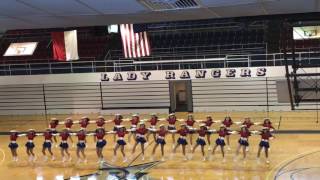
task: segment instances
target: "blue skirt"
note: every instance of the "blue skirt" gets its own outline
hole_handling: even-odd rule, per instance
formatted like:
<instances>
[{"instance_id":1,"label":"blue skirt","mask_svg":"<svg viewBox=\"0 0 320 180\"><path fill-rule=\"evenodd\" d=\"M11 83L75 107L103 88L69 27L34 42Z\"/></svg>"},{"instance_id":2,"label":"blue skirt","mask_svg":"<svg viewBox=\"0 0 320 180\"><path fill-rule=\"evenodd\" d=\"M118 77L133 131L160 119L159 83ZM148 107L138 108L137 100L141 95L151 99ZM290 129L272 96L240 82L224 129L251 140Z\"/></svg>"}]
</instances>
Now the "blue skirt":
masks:
<instances>
[{"instance_id":1,"label":"blue skirt","mask_svg":"<svg viewBox=\"0 0 320 180\"><path fill-rule=\"evenodd\" d=\"M59 146L60 146L60 148L64 149L68 149L69 147L68 143L63 143L61 142Z\"/></svg>"},{"instance_id":2,"label":"blue skirt","mask_svg":"<svg viewBox=\"0 0 320 180\"><path fill-rule=\"evenodd\" d=\"M249 146L249 145L248 141L243 140L239 139L238 143L243 146Z\"/></svg>"},{"instance_id":3,"label":"blue skirt","mask_svg":"<svg viewBox=\"0 0 320 180\"><path fill-rule=\"evenodd\" d=\"M158 138L156 141L157 144L165 145L166 143L164 139L162 139Z\"/></svg>"},{"instance_id":4,"label":"blue skirt","mask_svg":"<svg viewBox=\"0 0 320 180\"><path fill-rule=\"evenodd\" d=\"M183 145L187 145L188 144L186 139L180 138L179 138L177 142L178 144Z\"/></svg>"},{"instance_id":5,"label":"blue skirt","mask_svg":"<svg viewBox=\"0 0 320 180\"><path fill-rule=\"evenodd\" d=\"M126 142L123 140L117 140L117 144L120 145L126 145Z\"/></svg>"},{"instance_id":6,"label":"blue skirt","mask_svg":"<svg viewBox=\"0 0 320 180\"><path fill-rule=\"evenodd\" d=\"M205 140L198 138L196 142L197 144L201 146L205 146L206 144Z\"/></svg>"},{"instance_id":7,"label":"blue skirt","mask_svg":"<svg viewBox=\"0 0 320 180\"><path fill-rule=\"evenodd\" d=\"M50 149L52 145L52 143L50 142L44 142L43 144L43 148L49 148Z\"/></svg>"},{"instance_id":8,"label":"blue skirt","mask_svg":"<svg viewBox=\"0 0 320 180\"><path fill-rule=\"evenodd\" d=\"M81 143L79 142L78 141L77 146L79 149L84 149L86 146L86 144L82 142Z\"/></svg>"},{"instance_id":9,"label":"blue skirt","mask_svg":"<svg viewBox=\"0 0 320 180\"><path fill-rule=\"evenodd\" d=\"M35 147L34 143L32 142L27 142L25 145L27 149L31 149Z\"/></svg>"},{"instance_id":10,"label":"blue skirt","mask_svg":"<svg viewBox=\"0 0 320 180\"><path fill-rule=\"evenodd\" d=\"M18 148L18 144L16 143L11 143L7 146L11 149L17 149Z\"/></svg>"},{"instance_id":11,"label":"blue skirt","mask_svg":"<svg viewBox=\"0 0 320 180\"><path fill-rule=\"evenodd\" d=\"M223 146L225 146L225 144L224 140L218 138L216 141L216 145Z\"/></svg>"},{"instance_id":12,"label":"blue skirt","mask_svg":"<svg viewBox=\"0 0 320 180\"><path fill-rule=\"evenodd\" d=\"M97 142L96 145L97 148L102 148L107 144L106 140L102 140L101 142Z\"/></svg>"},{"instance_id":13,"label":"blue skirt","mask_svg":"<svg viewBox=\"0 0 320 180\"><path fill-rule=\"evenodd\" d=\"M120 128L115 127L114 126L113 131L117 132L119 129Z\"/></svg>"},{"instance_id":14,"label":"blue skirt","mask_svg":"<svg viewBox=\"0 0 320 180\"><path fill-rule=\"evenodd\" d=\"M136 140L137 142L142 144L146 143L146 139L143 137L137 137Z\"/></svg>"},{"instance_id":15,"label":"blue skirt","mask_svg":"<svg viewBox=\"0 0 320 180\"><path fill-rule=\"evenodd\" d=\"M269 142L261 141L259 144L260 147L263 147L268 149L270 147Z\"/></svg>"}]
</instances>

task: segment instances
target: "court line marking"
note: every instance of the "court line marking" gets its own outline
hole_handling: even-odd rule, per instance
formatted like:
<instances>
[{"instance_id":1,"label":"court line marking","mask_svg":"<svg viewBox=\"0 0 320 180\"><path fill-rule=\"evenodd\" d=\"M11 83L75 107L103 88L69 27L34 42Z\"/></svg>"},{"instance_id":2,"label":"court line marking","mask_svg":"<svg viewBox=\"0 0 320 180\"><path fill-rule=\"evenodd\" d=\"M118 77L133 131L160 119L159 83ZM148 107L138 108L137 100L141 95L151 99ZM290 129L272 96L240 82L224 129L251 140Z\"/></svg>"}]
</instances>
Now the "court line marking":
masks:
<instances>
[{"instance_id":1,"label":"court line marking","mask_svg":"<svg viewBox=\"0 0 320 180\"><path fill-rule=\"evenodd\" d=\"M0 161L0 165L2 165L2 163L3 163L5 159L5 155L4 150L0 148L0 152L1 151L3 155L3 159Z\"/></svg>"},{"instance_id":2,"label":"court line marking","mask_svg":"<svg viewBox=\"0 0 320 180\"><path fill-rule=\"evenodd\" d=\"M273 173L273 176L277 175L278 171L283 169L283 167L298 159L302 158L306 156L320 151L320 150L315 150L311 151L305 152L299 154L295 156L284 160L277 165L270 171L266 177L266 180L270 180L272 179L276 180L276 177L271 178L271 177ZM277 170L277 174L276 172Z\"/></svg>"}]
</instances>

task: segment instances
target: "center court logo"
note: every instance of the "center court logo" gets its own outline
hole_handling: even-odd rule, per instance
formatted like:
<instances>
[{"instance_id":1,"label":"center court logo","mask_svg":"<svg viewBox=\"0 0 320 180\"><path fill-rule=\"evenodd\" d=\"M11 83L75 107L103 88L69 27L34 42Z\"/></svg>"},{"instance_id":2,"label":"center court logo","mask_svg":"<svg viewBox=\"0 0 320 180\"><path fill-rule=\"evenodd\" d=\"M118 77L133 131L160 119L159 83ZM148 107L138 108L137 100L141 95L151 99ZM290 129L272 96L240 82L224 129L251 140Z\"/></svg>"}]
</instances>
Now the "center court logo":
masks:
<instances>
[{"instance_id":1,"label":"center court logo","mask_svg":"<svg viewBox=\"0 0 320 180\"><path fill-rule=\"evenodd\" d=\"M124 167L119 167L113 166L107 163L103 163L97 172L90 174L78 177L71 177L67 179L69 180L75 179L86 180L98 180L102 179L107 180L137 180L145 176L147 176L148 172L147 171L160 163L159 161L155 161L153 162L145 163L143 164L135 165ZM150 177L147 178L150 179Z\"/></svg>"}]
</instances>

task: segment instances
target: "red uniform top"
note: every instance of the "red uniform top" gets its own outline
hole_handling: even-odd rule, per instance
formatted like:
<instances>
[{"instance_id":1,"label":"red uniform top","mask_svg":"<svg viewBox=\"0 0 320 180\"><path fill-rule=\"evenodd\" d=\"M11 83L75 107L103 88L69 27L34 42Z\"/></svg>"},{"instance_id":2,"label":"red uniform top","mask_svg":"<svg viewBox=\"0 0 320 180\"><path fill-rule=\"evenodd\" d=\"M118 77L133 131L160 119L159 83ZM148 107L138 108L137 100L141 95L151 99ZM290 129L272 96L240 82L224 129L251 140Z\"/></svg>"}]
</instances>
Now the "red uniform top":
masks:
<instances>
[{"instance_id":1,"label":"red uniform top","mask_svg":"<svg viewBox=\"0 0 320 180\"><path fill-rule=\"evenodd\" d=\"M119 138L123 138L127 133L126 131L122 132L123 131L117 131L117 133L116 133Z\"/></svg>"},{"instance_id":2,"label":"red uniform top","mask_svg":"<svg viewBox=\"0 0 320 180\"><path fill-rule=\"evenodd\" d=\"M148 132L148 129L144 128L138 128L136 131L137 134L144 135Z\"/></svg>"},{"instance_id":3,"label":"red uniform top","mask_svg":"<svg viewBox=\"0 0 320 180\"><path fill-rule=\"evenodd\" d=\"M70 135L69 132L64 132L64 131L60 133L61 140L63 141L67 141L67 139L68 139Z\"/></svg>"},{"instance_id":4,"label":"red uniform top","mask_svg":"<svg viewBox=\"0 0 320 180\"><path fill-rule=\"evenodd\" d=\"M122 121L121 119L114 119L113 121L115 125L121 125Z\"/></svg>"},{"instance_id":5,"label":"red uniform top","mask_svg":"<svg viewBox=\"0 0 320 180\"><path fill-rule=\"evenodd\" d=\"M194 120L190 119L189 118L186 122L187 125L189 126L193 126L195 122Z\"/></svg>"},{"instance_id":6,"label":"red uniform top","mask_svg":"<svg viewBox=\"0 0 320 180\"><path fill-rule=\"evenodd\" d=\"M251 134L250 131L244 131L246 132L241 131L240 132L239 131L240 137L244 138L248 138Z\"/></svg>"},{"instance_id":7,"label":"red uniform top","mask_svg":"<svg viewBox=\"0 0 320 180\"><path fill-rule=\"evenodd\" d=\"M10 136L10 141L16 141L18 137L18 133L16 131L15 133L11 133Z\"/></svg>"},{"instance_id":8,"label":"red uniform top","mask_svg":"<svg viewBox=\"0 0 320 180\"><path fill-rule=\"evenodd\" d=\"M28 140L32 140L36 137L36 133L33 131L27 133L27 138Z\"/></svg>"},{"instance_id":9,"label":"red uniform top","mask_svg":"<svg viewBox=\"0 0 320 180\"><path fill-rule=\"evenodd\" d=\"M105 123L105 120L103 119L100 119L96 120L96 125L99 127L103 127Z\"/></svg>"},{"instance_id":10,"label":"red uniform top","mask_svg":"<svg viewBox=\"0 0 320 180\"><path fill-rule=\"evenodd\" d=\"M167 130L160 130L157 132L159 136L164 137L165 137L166 133L167 135Z\"/></svg>"},{"instance_id":11,"label":"red uniform top","mask_svg":"<svg viewBox=\"0 0 320 180\"><path fill-rule=\"evenodd\" d=\"M53 133L47 131L43 133L44 139L47 140L51 140L53 135L51 134Z\"/></svg>"},{"instance_id":12,"label":"red uniform top","mask_svg":"<svg viewBox=\"0 0 320 180\"><path fill-rule=\"evenodd\" d=\"M81 128L86 128L89 124L89 119L87 118L83 119L81 119L79 123Z\"/></svg>"},{"instance_id":13,"label":"red uniform top","mask_svg":"<svg viewBox=\"0 0 320 180\"><path fill-rule=\"evenodd\" d=\"M95 135L98 140L100 140L104 139L105 134L105 130L103 129L98 129L97 128L96 133Z\"/></svg>"},{"instance_id":14,"label":"red uniform top","mask_svg":"<svg viewBox=\"0 0 320 180\"><path fill-rule=\"evenodd\" d=\"M255 124L250 121L250 122L245 121L241 124L244 125L248 128L248 129Z\"/></svg>"},{"instance_id":15,"label":"red uniform top","mask_svg":"<svg viewBox=\"0 0 320 180\"><path fill-rule=\"evenodd\" d=\"M67 128L71 128L73 124L73 121L69 119L69 121L68 119L65 123L65 127Z\"/></svg>"},{"instance_id":16,"label":"red uniform top","mask_svg":"<svg viewBox=\"0 0 320 180\"><path fill-rule=\"evenodd\" d=\"M80 141L84 141L86 138L86 132L84 131L79 131L77 134L78 140Z\"/></svg>"},{"instance_id":17,"label":"red uniform top","mask_svg":"<svg viewBox=\"0 0 320 180\"><path fill-rule=\"evenodd\" d=\"M270 129L274 129L274 126L273 128L272 123L265 123L261 126L266 127Z\"/></svg>"},{"instance_id":18,"label":"red uniform top","mask_svg":"<svg viewBox=\"0 0 320 180\"><path fill-rule=\"evenodd\" d=\"M153 127L154 126L157 124L158 120L158 119L153 117L153 118L150 119L150 123Z\"/></svg>"},{"instance_id":19,"label":"red uniform top","mask_svg":"<svg viewBox=\"0 0 320 180\"><path fill-rule=\"evenodd\" d=\"M269 131L265 132L262 132L261 137L261 139L265 140L269 140L270 137L274 137L273 136Z\"/></svg>"},{"instance_id":20,"label":"red uniform top","mask_svg":"<svg viewBox=\"0 0 320 180\"><path fill-rule=\"evenodd\" d=\"M50 128L54 129L58 126L59 122L58 120L53 120L55 121L51 121L50 124Z\"/></svg>"},{"instance_id":21,"label":"red uniform top","mask_svg":"<svg viewBox=\"0 0 320 180\"><path fill-rule=\"evenodd\" d=\"M140 120L137 116L137 118L132 118L130 121L132 125L139 125L137 124L141 121Z\"/></svg>"},{"instance_id":22,"label":"red uniform top","mask_svg":"<svg viewBox=\"0 0 320 180\"><path fill-rule=\"evenodd\" d=\"M228 131L226 130L219 130L218 133L219 137L226 137L224 136L228 135Z\"/></svg>"},{"instance_id":23,"label":"red uniform top","mask_svg":"<svg viewBox=\"0 0 320 180\"><path fill-rule=\"evenodd\" d=\"M199 130L197 131L199 136L201 137L205 137L205 136L207 133L207 131L205 130Z\"/></svg>"},{"instance_id":24,"label":"red uniform top","mask_svg":"<svg viewBox=\"0 0 320 180\"><path fill-rule=\"evenodd\" d=\"M224 120L223 123L227 128L232 127L230 126L234 123L233 122L232 120Z\"/></svg>"},{"instance_id":25,"label":"red uniform top","mask_svg":"<svg viewBox=\"0 0 320 180\"><path fill-rule=\"evenodd\" d=\"M205 120L205 124L207 127L211 127L211 126L214 122L211 120L207 120L206 122Z\"/></svg>"},{"instance_id":26,"label":"red uniform top","mask_svg":"<svg viewBox=\"0 0 320 180\"><path fill-rule=\"evenodd\" d=\"M179 134L181 135L179 136L187 136L188 132L188 130L186 129L180 129L176 132Z\"/></svg>"},{"instance_id":27,"label":"red uniform top","mask_svg":"<svg viewBox=\"0 0 320 180\"><path fill-rule=\"evenodd\" d=\"M176 121L177 121L176 118L176 117L171 118L173 117L171 117L167 119L168 123L171 125L175 125Z\"/></svg>"}]
</instances>

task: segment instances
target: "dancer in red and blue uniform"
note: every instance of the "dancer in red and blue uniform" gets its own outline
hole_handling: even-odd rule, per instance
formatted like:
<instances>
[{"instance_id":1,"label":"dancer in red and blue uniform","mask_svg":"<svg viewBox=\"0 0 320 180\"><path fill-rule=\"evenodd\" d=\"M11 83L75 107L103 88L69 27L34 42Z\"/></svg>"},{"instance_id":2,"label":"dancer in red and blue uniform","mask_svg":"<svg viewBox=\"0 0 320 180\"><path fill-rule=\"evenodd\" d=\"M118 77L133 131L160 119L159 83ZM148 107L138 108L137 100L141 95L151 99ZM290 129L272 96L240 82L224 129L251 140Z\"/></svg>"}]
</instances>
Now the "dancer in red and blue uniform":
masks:
<instances>
[{"instance_id":1,"label":"dancer in red and blue uniform","mask_svg":"<svg viewBox=\"0 0 320 180\"><path fill-rule=\"evenodd\" d=\"M213 146L212 154L216 153L215 152L217 147L220 146L221 151L223 159L224 162L226 160L224 159L225 155L224 146L226 145L225 142L225 138L229 133L224 124L223 124L219 127L221 128L217 131L218 137L216 140L216 143L214 147Z\"/></svg>"},{"instance_id":2,"label":"dancer in red and blue uniform","mask_svg":"<svg viewBox=\"0 0 320 180\"><path fill-rule=\"evenodd\" d=\"M102 152L104 147L107 143L105 139L104 138L106 134L105 129L101 127L98 127L95 131L94 135L93 133L96 143L96 151L98 158L98 162L105 162L104 157Z\"/></svg>"},{"instance_id":3,"label":"dancer in red and blue uniform","mask_svg":"<svg viewBox=\"0 0 320 180\"><path fill-rule=\"evenodd\" d=\"M63 129L61 133L60 132L61 141L59 147L60 145L61 154L62 158L62 162L65 162L67 160L71 161L72 159L68 150L69 146L68 143L68 139L71 138L70 134L68 129ZM65 153L67 154L67 158L66 159Z\"/></svg>"},{"instance_id":4,"label":"dancer in red and blue uniform","mask_svg":"<svg viewBox=\"0 0 320 180\"><path fill-rule=\"evenodd\" d=\"M29 162L34 162L36 159L36 157L33 151L35 146L34 142L33 142L35 137L37 136L36 131L33 129L29 129L26 135L27 139L28 139L26 145L25 143L26 148L26 152L27 152L29 158Z\"/></svg>"},{"instance_id":5,"label":"dancer in red and blue uniform","mask_svg":"<svg viewBox=\"0 0 320 180\"><path fill-rule=\"evenodd\" d=\"M231 127L233 124L233 122L230 116L226 116L222 123L225 127L227 131L228 132L226 136L227 148L229 150L231 150L230 145L230 137Z\"/></svg>"},{"instance_id":6,"label":"dancer in red and blue uniform","mask_svg":"<svg viewBox=\"0 0 320 180\"><path fill-rule=\"evenodd\" d=\"M127 162L126 153L125 155L124 148L126 144L127 144L124 139L125 135L128 134L129 130L128 132L125 127L121 125L119 125L117 129L117 131L113 131L113 133L115 133L117 137L117 141L115 146L114 149L114 157L115 159L117 155L117 151L120 147L120 150L122 154L123 158L123 162ZM115 160L114 158L113 161Z\"/></svg>"},{"instance_id":7,"label":"dancer in red and blue uniform","mask_svg":"<svg viewBox=\"0 0 320 180\"><path fill-rule=\"evenodd\" d=\"M189 139L190 137L189 142L192 150L193 140L193 135L195 132L194 127L193 127L196 121L195 121L193 116L192 114L188 114L188 116L186 122L187 128L189 132Z\"/></svg>"},{"instance_id":8,"label":"dancer in red and blue uniform","mask_svg":"<svg viewBox=\"0 0 320 180\"><path fill-rule=\"evenodd\" d=\"M192 150L192 152L193 154L199 145L201 148L201 152L203 157L203 161L206 161L205 153L204 148L206 144L205 139L206 134L207 136L208 129L207 129L205 124L200 124L200 128L201 129L194 131L198 133L198 139L196 140L196 144L194 146Z\"/></svg>"},{"instance_id":9,"label":"dancer in red and blue uniform","mask_svg":"<svg viewBox=\"0 0 320 180\"><path fill-rule=\"evenodd\" d=\"M150 127L147 129L155 130L156 128L157 123L161 120L158 119L158 117L154 112L152 115L151 113L151 117L148 121L146 121L150 123ZM146 137L148 141L150 134L152 134L155 142L156 140L156 131L148 131L147 137Z\"/></svg>"},{"instance_id":10,"label":"dancer in red and blue uniform","mask_svg":"<svg viewBox=\"0 0 320 180\"><path fill-rule=\"evenodd\" d=\"M140 124L139 122L139 127L136 131L136 137L135 141L136 141L134 145L132 150L132 154L134 154L136 149L136 147L139 143L141 145L142 157L142 161L144 161L144 156L145 152L144 145L147 141L145 136L148 132L148 129L146 128L144 123L142 121Z\"/></svg>"},{"instance_id":11,"label":"dancer in red and blue uniform","mask_svg":"<svg viewBox=\"0 0 320 180\"><path fill-rule=\"evenodd\" d=\"M77 148L76 152L78 160L78 163L82 162L86 163L87 161L85 152L86 144L86 138L87 134L85 130L83 129L81 129L75 134L72 135L76 135L78 139ZM80 154L81 152L82 156L81 158Z\"/></svg>"},{"instance_id":12,"label":"dancer in red and blue uniform","mask_svg":"<svg viewBox=\"0 0 320 180\"><path fill-rule=\"evenodd\" d=\"M249 142L248 140L251 135L251 133L247 127L249 126L245 125L242 125L240 131L234 133L234 134L238 134L240 135L240 139L238 140L238 144L239 144L237 149L236 151L236 155L237 157L241 148L242 148L243 155L243 159L247 158L246 157L246 150L248 146L249 148Z\"/></svg>"},{"instance_id":13,"label":"dancer in red and blue uniform","mask_svg":"<svg viewBox=\"0 0 320 180\"><path fill-rule=\"evenodd\" d=\"M188 134L189 133L186 125L184 124L182 124L180 129L178 131L174 130L168 130L173 132L175 131L180 135L174 148L173 151L175 153L177 148L181 145L182 147L182 153L184 157L185 162L187 160L188 160L187 156L186 155L186 146L188 143L186 139Z\"/></svg>"},{"instance_id":14,"label":"dancer in red and blue uniform","mask_svg":"<svg viewBox=\"0 0 320 180\"><path fill-rule=\"evenodd\" d=\"M156 150L159 145L160 145L161 149L161 153L162 157L161 160L164 161L164 147L166 143L165 138L165 137L168 132L165 126L165 125L161 124L163 125L160 125L160 129L153 132L157 133L156 143L153 148L152 152L152 156L154 156Z\"/></svg>"},{"instance_id":15,"label":"dancer in red and blue uniform","mask_svg":"<svg viewBox=\"0 0 320 180\"><path fill-rule=\"evenodd\" d=\"M55 157L54 156L51 147L52 149L52 139L54 136L54 134L53 134L51 129L49 128L47 129L46 129L44 133L37 134L37 135L41 135L44 136L44 142L42 148L42 152L44 157L44 161L47 161L48 159L47 155L46 154L46 150L48 150L48 151L51 156L51 160L54 161L55 159ZM56 132L55 135L57 134Z\"/></svg>"},{"instance_id":16,"label":"dancer in red and blue uniform","mask_svg":"<svg viewBox=\"0 0 320 180\"><path fill-rule=\"evenodd\" d=\"M19 161L18 160L17 148L19 147L17 143L17 140L19 136L19 132L18 132L15 130L11 130L10 133L10 142L8 146L10 148L12 156L13 159L11 159L15 162Z\"/></svg>"},{"instance_id":17,"label":"dancer in red and blue uniform","mask_svg":"<svg viewBox=\"0 0 320 180\"><path fill-rule=\"evenodd\" d=\"M265 152L266 162L268 164L270 163L269 158L268 150L270 147L269 140L275 137L271 134L271 133L269 128L267 127L263 127L261 132L259 132L257 133L261 135L261 140L259 144L258 155L257 153L258 162L259 160L261 151L264 147Z\"/></svg>"},{"instance_id":18,"label":"dancer in red and blue uniform","mask_svg":"<svg viewBox=\"0 0 320 180\"><path fill-rule=\"evenodd\" d=\"M136 139L136 131L138 127L137 127L140 122L140 118L138 114L134 114L133 116L132 114L132 117L130 121L131 125L131 132L128 137L129 144L131 140L131 136L135 137L133 138Z\"/></svg>"}]
</instances>

